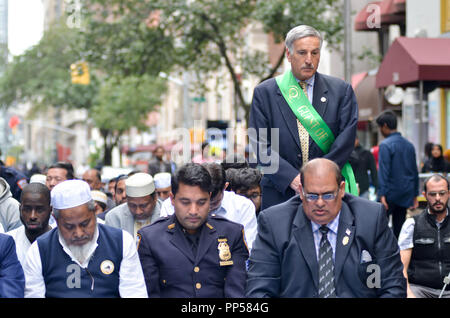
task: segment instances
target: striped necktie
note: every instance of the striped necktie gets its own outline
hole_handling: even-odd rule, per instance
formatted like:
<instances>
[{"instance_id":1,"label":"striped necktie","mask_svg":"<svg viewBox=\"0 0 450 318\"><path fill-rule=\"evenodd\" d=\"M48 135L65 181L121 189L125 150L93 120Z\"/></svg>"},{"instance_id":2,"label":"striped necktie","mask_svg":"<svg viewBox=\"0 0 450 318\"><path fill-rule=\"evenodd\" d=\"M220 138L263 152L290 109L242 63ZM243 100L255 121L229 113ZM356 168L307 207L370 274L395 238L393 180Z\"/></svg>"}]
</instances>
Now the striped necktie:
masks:
<instances>
[{"instance_id":1,"label":"striped necktie","mask_svg":"<svg viewBox=\"0 0 450 318\"><path fill-rule=\"evenodd\" d=\"M335 291L334 280L333 250L329 241L327 235L329 228L325 226L320 226L319 230L322 234L319 249L319 259L318 263L319 267L319 298L332 298L336 297Z\"/></svg>"},{"instance_id":2,"label":"striped necktie","mask_svg":"<svg viewBox=\"0 0 450 318\"><path fill-rule=\"evenodd\" d=\"M302 159L303 165L307 163L309 159L309 134L307 131L298 119L297 118L297 123L300 142L302 154ZM306 96L308 98L306 86L306 82L301 81L299 84L302 88Z\"/></svg>"}]
</instances>

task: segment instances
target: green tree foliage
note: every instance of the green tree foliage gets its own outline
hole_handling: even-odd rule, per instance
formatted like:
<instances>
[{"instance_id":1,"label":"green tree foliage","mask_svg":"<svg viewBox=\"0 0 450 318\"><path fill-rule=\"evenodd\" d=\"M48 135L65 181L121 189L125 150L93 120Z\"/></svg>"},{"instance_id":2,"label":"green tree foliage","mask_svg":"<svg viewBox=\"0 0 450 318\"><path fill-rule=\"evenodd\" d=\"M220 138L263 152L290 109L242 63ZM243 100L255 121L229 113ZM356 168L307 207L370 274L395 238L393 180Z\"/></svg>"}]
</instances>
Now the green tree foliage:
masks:
<instances>
[{"instance_id":1,"label":"green tree foliage","mask_svg":"<svg viewBox=\"0 0 450 318\"><path fill-rule=\"evenodd\" d=\"M29 102L33 105L35 110L44 109L48 106L74 108L84 108L89 109L92 105L93 97L97 94L98 82L95 76L91 76L91 85L75 85L71 83L70 65L83 57L78 47L81 40L78 32L69 28L63 23L55 23L44 35L40 42L19 56L14 57L13 61L7 65L5 72L0 79L0 104L9 106L16 102Z\"/></svg>"},{"instance_id":2,"label":"green tree foliage","mask_svg":"<svg viewBox=\"0 0 450 318\"><path fill-rule=\"evenodd\" d=\"M165 92L166 88L164 80L160 78L146 75L140 76L130 76L122 78L112 77L106 80L102 85L98 95L91 110L91 116L95 124L99 129L104 140L104 165L111 165L111 153L113 148L118 145L121 136L132 127L136 127L139 131L144 131L148 129L146 122L148 113L153 110L155 106L161 103L161 96Z\"/></svg>"},{"instance_id":3,"label":"green tree foliage","mask_svg":"<svg viewBox=\"0 0 450 318\"><path fill-rule=\"evenodd\" d=\"M87 34L98 31L96 38L102 38L103 57L91 55L98 61L102 59L113 67L119 67L125 71L139 74L143 70L136 66L146 65L145 60L153 55L160 59L162 65L167 64L196 73L199 80L196 86L205 89L201 84L214 72L225 67L231 77L238 102L248 112L250 106L243 96L241 79L253 76L263 80L273 76L284 59L281 53L276 66L270 66L267 54L248 46L246 34L250 25L262 24L266 32L272 34L277 41L282 42L288 30L299 24L309 24L322 31L326 40L333 45L341 41L343 25L340 0L197 0L193 1L181 0L85 0L84 13L88 20L86 30ZM125 50L113 49L117 46L116 37L120 43L137 41L136 45L129 44ZM120 56L133 55L133 68ZM124 61L114 65L115 61Z\"/></svg>"}]
</instances>

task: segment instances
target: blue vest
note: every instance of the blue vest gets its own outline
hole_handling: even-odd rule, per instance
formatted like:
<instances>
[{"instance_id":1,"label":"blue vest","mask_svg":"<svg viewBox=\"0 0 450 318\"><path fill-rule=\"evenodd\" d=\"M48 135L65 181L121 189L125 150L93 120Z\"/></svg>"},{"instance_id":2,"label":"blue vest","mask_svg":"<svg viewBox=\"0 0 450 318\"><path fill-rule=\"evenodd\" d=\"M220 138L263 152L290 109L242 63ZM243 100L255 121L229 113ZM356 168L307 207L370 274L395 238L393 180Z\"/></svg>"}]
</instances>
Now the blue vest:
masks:
<instances>
[{"instance_id":1,"label":"blue vest","mask_svg":"<svg viewBox=\"0 0 450 318\"><path fill-rule=\"evenodd\" d=\"M119 292L119 276L120 266L123 256L123 243L122 230L100 224L98 224L98 228L99 234L97 242L98 245L90 260L87 268L82 268L70 258L63 249L59 241L59 234L56 228L38 238L37 240L42 264L42 271L46 288L46 297L54 298L61 297L68 298L105 297L120 297Z\"/></svg>"}]
</instances>

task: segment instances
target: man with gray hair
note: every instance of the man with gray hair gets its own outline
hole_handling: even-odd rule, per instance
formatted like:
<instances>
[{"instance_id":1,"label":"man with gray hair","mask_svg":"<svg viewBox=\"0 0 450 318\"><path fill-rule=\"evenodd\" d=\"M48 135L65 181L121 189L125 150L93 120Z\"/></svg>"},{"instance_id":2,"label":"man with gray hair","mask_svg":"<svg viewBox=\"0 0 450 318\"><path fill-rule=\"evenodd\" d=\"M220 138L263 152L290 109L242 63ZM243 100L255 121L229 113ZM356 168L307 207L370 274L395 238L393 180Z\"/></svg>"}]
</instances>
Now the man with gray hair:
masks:
<instances>
[{"instance_id":1,"label":"man with gray hair","mask_svg":"<svg viewBox=\"0 0 450 318\"><path fill-rule=\"evenodd\" d=\"M25 297L37 298L42 297L74 297L78 298L93 297L148 297L143 275L133 238L124 231L96 223L95 204L92 198L89 185L81 180L67 180L56 185L51 192L51 203L56 221L57 227L38 238L31 246L28 252L24 267L26 281L25 292Z\"/></svg>"},{"instance_id":2,"label":"man with gray hair","mask_svg":"<svg viewBox=\"0 0 450 318\"><path fill-rule=\"evenodd\" d=\"M254 91L250 114L249 127L254 128L254 133L248 132L253 149L257 154L258 162L263 169L264 175L261 182L262 194L262 210L285 201L292 197L298 192L300 181L299 169L311 159L322 157L332 160L343 169L353 149L357 126L358 110L356 99L351 85L340 79L325 75L317 72L323 40L321 34L311 26L301 25L289 30L285 40L287 58L292 68L276 78L269 79L258 85ZM283 147L279 147L280 141L284 142Z\"/></svg>"}]
</instances>

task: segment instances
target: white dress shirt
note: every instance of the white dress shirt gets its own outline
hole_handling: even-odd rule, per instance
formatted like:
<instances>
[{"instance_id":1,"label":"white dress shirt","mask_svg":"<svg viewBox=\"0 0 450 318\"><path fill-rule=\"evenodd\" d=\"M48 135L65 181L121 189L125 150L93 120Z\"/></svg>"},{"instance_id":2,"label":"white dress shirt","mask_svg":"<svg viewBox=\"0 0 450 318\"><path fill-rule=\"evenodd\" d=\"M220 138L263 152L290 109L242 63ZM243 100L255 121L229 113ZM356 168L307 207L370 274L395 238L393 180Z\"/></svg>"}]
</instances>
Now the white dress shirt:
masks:
<instances>
[{"instance_id":1,"label":"white dress shirt","mask_svg":"<svg viewBox=\"0 0 450 318\"><path fill-rule=\"evenodd\" d=\"M243 196L235 194L234 192L228 191L224 191L224 195L221 204L219 208L209 213L216 214L236 223L243 225L244 229L244 237L249 250L251 252L252 245L256 237L257 231L257 222L255 210L255 207L252 201ZM174 213L174 208L169 197L162 204L160 216L163 217L171 215Z\"/></svg>"},{"instance_id":2,"label":"white dress shirt","mask_svg":"<svg viewBox=\"0 0 450 318\"><path fill-rule=\"evenodd\" d=\"M13 237L15 242L16 248L16 253L20 262L23 268L26 258L27 252L31 245L31 243L25 233L25 226L23 225L19 227L6 233L7 234Z\"/></svg>"},{"instance_id":3,"label":"white dress shirt","mask_svg":"<svg viewBox=\"0 0 450 318\"><path fill-rule=\"evenodd\" d=\"M123 257L121 262L119 274L120 278L119 283L119 293L122 298L146 298L148 297L142 269L133 237L128 233L122 230L123 242ZM46 292L44 278L42 274L42 265L37 240L31 246L27 254L25 264L23 267L26 279L25 294L25 298L44 298ZM96 243L92 245L88 258L81 264L75 259L65 243L59 236L59 242L62 246L65 253L76 263L84 269L88 266L90 259L98 245L97 241L99 233L97 228L93 238Z\"/></svg>"}]
</instances>

